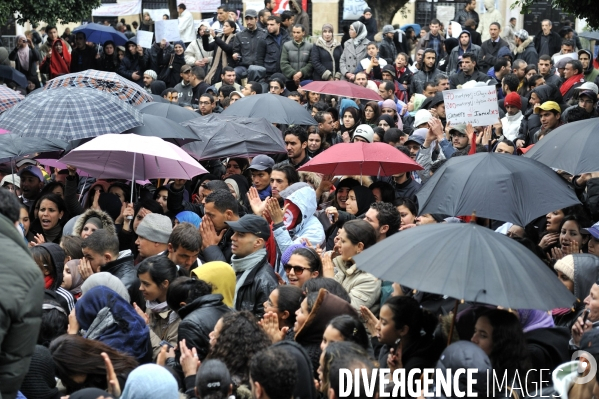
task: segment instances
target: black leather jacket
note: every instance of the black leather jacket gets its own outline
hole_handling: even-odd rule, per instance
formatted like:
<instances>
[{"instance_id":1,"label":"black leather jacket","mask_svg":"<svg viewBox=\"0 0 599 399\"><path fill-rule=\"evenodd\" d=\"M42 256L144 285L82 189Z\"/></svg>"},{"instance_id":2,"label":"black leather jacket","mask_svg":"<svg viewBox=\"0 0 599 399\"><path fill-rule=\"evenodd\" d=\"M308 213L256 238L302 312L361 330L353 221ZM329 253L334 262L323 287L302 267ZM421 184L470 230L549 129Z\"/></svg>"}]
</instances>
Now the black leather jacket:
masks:
<instances>
[{"instance_id":1,"label":"black leather jacket","mask_svg":"<svg viewBox=\"0 0 599 399\"><path fill-rule=\"evenodd\" d=\"M145 310L145 300L139 290L140 284L134 264L134 259L132 255L128 255L116 260L109 262L101 268L101 271L109 273L120 279L127 289L130 296L131 304L135 303L143 310Z\"/></svg>"},{"instance_id":2,"label":"black leather jacket","mask_svg":"<svg viewBox=\"0 0 599 399\"><path fill-rule=\"evenodd\" d=\"M265 256L252 270L248 275L242 286L238 289L235 305L235 309L239 311L244 310L250 311L260 319L264 314L264 303L268 298L271 292L278 287L278 281L272 266L267 262L267 256Z\"/></svg>"}]
</instances>

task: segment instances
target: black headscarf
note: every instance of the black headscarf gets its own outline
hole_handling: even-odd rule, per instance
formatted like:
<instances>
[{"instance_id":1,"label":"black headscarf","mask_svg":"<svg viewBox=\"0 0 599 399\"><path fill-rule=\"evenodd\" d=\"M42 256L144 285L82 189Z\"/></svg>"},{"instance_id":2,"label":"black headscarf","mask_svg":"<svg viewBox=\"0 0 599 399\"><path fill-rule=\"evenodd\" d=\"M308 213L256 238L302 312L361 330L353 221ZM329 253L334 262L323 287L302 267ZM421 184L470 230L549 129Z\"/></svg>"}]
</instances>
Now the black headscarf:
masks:
<instances>
[{"instance_id":1,"label":"black headscarf","mask_svg":"<svg viewBox=\"0 0 599 399\"><path fill-rule=\"evenodd\" d=\"M358 213L354 216L360 216L367 212L371 204L375 202L376 200L371 190L361 185L355 186L350 188L355 194L358 207Z\"/></svg>"}]
</instances>

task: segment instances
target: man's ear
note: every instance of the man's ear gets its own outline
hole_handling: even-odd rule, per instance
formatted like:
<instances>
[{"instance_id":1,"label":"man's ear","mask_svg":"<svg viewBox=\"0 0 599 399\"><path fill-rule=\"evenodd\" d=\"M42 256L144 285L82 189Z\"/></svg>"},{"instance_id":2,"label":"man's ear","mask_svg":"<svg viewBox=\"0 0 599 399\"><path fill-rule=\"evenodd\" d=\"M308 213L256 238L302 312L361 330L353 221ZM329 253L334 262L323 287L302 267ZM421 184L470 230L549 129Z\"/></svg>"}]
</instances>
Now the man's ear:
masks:
<instances>
[{"instance_id":1,"label":"man's ear","mask_svg":"<svg viewBox=\"0 0 599 399\"><path fill-rule=\"evenodd\" d=\"M253 383L254 391L255 394L254 399L258 399L262 398L263 394L263 390L259 382L254 381Z\"/></svg>"}]
</instances>

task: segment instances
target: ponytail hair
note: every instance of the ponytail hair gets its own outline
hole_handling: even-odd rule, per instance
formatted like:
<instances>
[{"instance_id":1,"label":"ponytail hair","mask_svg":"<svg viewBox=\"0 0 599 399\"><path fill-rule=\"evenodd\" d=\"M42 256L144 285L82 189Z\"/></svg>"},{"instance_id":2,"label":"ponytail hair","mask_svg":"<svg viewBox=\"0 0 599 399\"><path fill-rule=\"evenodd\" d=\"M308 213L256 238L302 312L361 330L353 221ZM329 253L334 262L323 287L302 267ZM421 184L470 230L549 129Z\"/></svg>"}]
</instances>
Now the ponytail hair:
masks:
<instances>
[{"instance_id":1,"label":"ponytail hair","mask_svg":"<svg viewBox=\"0 0 599 399\"><path fill-rule=\"evenodd\" d=\"M345 341L357 344L366 350L369 348L369 340L367 332L362 322L355 318L349 315L342 315L336 317L330 321L328 325L336 329L343 337Z\"/></svg>"},{"instance_id":2,"label":"ponytail hair","mask_svg":"<svg viewBox=\"0 0 599 399\"><path fill-rule=\"evenodd\" d=\"M431 336L434 332L438 322L434 315L427 310L421 308L417 301L413 297L397 296L388 298L385 304L391 309L396 330L402 329L405 325L409 327L408 335L413 338L418 338L423 330L426 335Z\"/></svg>"}]
</instances>

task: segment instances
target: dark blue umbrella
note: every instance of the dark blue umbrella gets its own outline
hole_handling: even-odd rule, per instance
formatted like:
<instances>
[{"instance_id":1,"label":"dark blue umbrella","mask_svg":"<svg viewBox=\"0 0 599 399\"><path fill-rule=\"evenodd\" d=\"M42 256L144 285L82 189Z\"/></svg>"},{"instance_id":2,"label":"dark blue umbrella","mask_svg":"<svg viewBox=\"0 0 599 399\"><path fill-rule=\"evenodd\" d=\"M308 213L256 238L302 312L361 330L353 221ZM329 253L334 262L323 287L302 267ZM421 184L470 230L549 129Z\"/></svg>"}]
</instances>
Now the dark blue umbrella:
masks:
<instances>
[{"instance_id":1,"label":"dark blue umbrella","mask_svg":"<svg viewBox=\"0 0 599 399\"><path fill-rule=\"evenodd\" d=\"M407 24L402 26L399 28L405 32L408 28L412 28L414 31L417 38L420 35L421 27L419 24Z\"/></svg>"},{"instance_id":2,"label":"dark blue umbrella","mask_svg":"<svg viewBox=\"0 0 599 399\"><path fill-rule=\"evenodd\" d=\"M28 86L28 80L24 74L9 66L0 65L0 79L7 81L11 81L15 83L19 86L25 88Z\"/></svg>"},{"instance_id":3,"label":"dark blue umbrella","mask_svg":"<svg viewBox=\"0 0 599 399\"><path fill-rule=\"evenodd\" d=\"M124 45L128 40L126 36L122 33L117 31L111 26L107 26L96 23L90 23L83 25L76 28L72 31L73 34L80 33L84 33L86 36L86 41L94 43L102 44L107 41L111 40L118 46Z\"/></svg>"}]
</instances>

